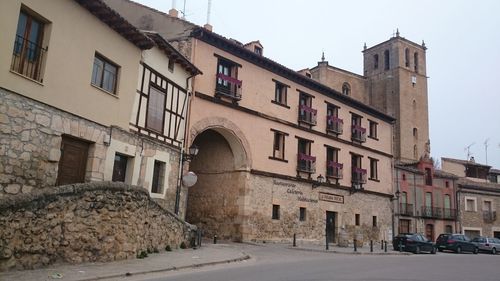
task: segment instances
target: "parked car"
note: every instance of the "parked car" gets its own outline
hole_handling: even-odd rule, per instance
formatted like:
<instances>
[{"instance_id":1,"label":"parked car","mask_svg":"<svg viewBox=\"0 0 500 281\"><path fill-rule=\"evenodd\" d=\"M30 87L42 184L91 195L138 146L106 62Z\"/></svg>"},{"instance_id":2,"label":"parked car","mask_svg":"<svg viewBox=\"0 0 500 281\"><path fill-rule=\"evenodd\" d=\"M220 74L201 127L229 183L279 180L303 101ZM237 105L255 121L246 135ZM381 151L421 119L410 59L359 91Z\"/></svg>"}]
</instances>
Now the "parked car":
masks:
<instances>
[{"instance_id":1,"label":"parked car","mask_svg":"<svg viewBox=\"0 0 500 281\"><path fill-rule=\"evenodd\" d=\"M478 247L479 251L484 251L489 252L492 254L496 254L500 249L500 239L496 238L486 237L477 237L471 240L471 242L475 244Z\"/></svg>"},{"instance_id":2,"label":"parked car","mask_svg":"<svg viewBox=\"0 0 500 281\"><path fill-rule=\"evenodd\" d=\"M427 239L427 238L420 234L412 233L406 234L400 234L394 237L393 242L393 250L399 250L400 245L402 251L414 252L416 254L423 252L429 252L435 255L436 251L435 244Z\"/></svg>"},{"instance_id":3,"label":"parked car","mask_svg":"<svg viewBox=\"0 0 500 281\"><path fill-rule=\"evenodd\" d=\"M466 252L471 252L477 254L479 249L468 237L462 234L451 234L440 234L436 241L436 245L437 249L441 252L444 250L449 250L453 251L457 253Z\"/></svg>"}]
</instances>

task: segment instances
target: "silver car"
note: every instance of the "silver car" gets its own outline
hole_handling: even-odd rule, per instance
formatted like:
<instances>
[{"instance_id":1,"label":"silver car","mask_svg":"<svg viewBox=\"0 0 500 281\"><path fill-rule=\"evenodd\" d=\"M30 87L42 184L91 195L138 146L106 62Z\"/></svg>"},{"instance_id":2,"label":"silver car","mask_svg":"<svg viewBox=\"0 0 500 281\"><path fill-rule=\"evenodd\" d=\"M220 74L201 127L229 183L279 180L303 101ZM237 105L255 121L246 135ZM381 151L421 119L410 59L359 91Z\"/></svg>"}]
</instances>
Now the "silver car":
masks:
<instances>
[{"instance_id":1,"label":"silver car","mask_svg":"<svg viewBox=\"0 0 500 281\"><path fill-rule=\"evenodd\" d=\"M493 254L496 254L499 250L500 252L500 239L496 238L486 237L475 237L471 242L475 244L478 248L480 251L484 251L489 252Z\"/></svg>"}]
</instances>

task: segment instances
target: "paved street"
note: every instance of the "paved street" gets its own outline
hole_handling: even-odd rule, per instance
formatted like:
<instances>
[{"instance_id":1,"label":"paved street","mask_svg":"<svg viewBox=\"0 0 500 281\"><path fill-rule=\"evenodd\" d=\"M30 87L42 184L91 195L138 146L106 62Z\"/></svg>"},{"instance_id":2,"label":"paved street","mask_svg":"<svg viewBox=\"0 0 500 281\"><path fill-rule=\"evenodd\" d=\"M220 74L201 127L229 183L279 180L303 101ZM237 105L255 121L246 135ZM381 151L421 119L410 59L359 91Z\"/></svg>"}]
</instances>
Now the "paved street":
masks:
<instances>
[{"instance_id":1,"label":"paved street","mask_svg":"<svg viewBox=\"0 0 500 281\"><path fill-rule=\"evenodd\" d=\"M294 281L346 280L350 281L361 280L441 280L465 281L478 280L484 281L493 280L499 280L498 264L500 264L500 255L494 256L487 254L481 254L477 255L469 254L439 253L435 255L428 254L404 256L398 255L354 255L314 252L288 249L281 245L272 245L260 246L242 245L242 250L251 255L252 259L237 263L147 275L115 279L120 280L165 281L169 280L184 281L192 280L215 281L235 280L244 281L266 280L271 281L283 280Z\"/></svg>"}]
</instances>

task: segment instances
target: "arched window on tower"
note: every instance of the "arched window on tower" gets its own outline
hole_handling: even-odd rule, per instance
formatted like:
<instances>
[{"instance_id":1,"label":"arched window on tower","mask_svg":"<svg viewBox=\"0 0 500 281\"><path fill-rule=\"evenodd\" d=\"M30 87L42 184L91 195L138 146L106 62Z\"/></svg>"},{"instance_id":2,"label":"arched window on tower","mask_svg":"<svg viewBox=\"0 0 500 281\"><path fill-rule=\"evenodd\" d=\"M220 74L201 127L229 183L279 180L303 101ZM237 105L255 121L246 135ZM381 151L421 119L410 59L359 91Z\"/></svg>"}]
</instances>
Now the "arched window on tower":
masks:
<instances>
[{"instance_id":1,"label":"arched window on tower","mask_svg":"<svg viewBox=\"0 0 500 281\"><path fill-rule=\"evenodd\" d=\"M378 69L379 62L379 58L378 54L375 54L374 57L374 69Z\"/></svg>"},{"instance_id":2,"label":"arched window on tower","mask_svg":"<svg viewBox=\"0 0 500 281\"><path fill-rule=\"evenodd\" d=\"M418 64L419 66L418 61L418 54L416 51L414 54L414 69L417 74L418 72Z\"/></svg>"},{"instance_id":3,"label":"arched window on tower","mask_svg":"<svg viewBox=\"0 0 500 281\"><path fill-rule=\"evenodd\" d=\"M409 50L407 47L405 50L405 67L409 67L410 65L410 60L409 56L410 56Z\"/></svg>"},{"instance_id":4,"label":"arched window on tower","mask_svg":"<svg viewBox=\"0 0 500 281\"><path fill-rule=\"evenodd\" d=\"M384 53L384 54L385 70L389 70L390 68L390 63L389 50L385 50Z\"/></svg>"},{"instance_id":5,"label":"arched window on tower","mask_svg":"<svg viewBox=\"0 0 500 281\"><path fill-rule=\"evenodd\" d=\"M345 81L342 87L342 93L345 95L349 96L351 91L351 89L350 85L346 82Z\"/></svg>"}]
</instances>

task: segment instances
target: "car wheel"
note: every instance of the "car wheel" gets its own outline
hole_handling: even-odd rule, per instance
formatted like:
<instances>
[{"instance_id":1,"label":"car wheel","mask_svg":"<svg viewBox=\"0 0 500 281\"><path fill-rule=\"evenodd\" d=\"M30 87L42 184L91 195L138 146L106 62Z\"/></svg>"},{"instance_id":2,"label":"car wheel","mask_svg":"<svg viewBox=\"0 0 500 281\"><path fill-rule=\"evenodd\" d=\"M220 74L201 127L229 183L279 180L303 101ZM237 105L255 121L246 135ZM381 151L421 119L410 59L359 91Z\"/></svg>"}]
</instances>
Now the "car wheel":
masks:
<instances>
[{"instance_id":1,"label":"car wheel","mask_svg":"<svg viewBox=\"0 0 500 281\"><path fill-rule=\"evenodd\" d=\"M456 253L460 254L462 251L461 247L459 245L456 249Z\"/></svg>"},{"instance_id":2,"label":"car wheel","mask_svg":"<svg viewBox=\"0 0 500 281\"><path fill-rule=\"evenodd\" d=\"M431 251L431 254L436 254L436 249L434 246Z\"/></svg>"},{"instance_id":3,"label":"car wheel","mask_svg":"<svg viewBox=\"0 0 500 281\"><path fill-rule=\"evenodd\" d=\"M497 248L493 248L491 252L494 256L497 252L496 249Z\"/></svg>"},{"instance_id":4,"label":"car wheel","mask_svg":"<svg viewBox=\"0 0 500 281\"><path fill-rule=\"evenodd\" d=\"M443 249L439 248L438 249L439 252L443 252Z\"/></svg>"},{"instance_id":5,"label":"car wheel","mask_svg":"<svg viewBox=\"0 0 500 281\"><path fill-rule=\"evenodd\" d=\"M420 254L421 252L420 246L416 246L414 253L416 254Z\"/></svg>"},{"instance_id":6,"label":"car wheel","mask_svg":"<svg viewBox=\"0 0 500 281\"><path fill-rule=\"evenodd\" d=\"M476 246L473 251L473 254L478 254L479 250Z\"/></svg>"}]
</instances>

